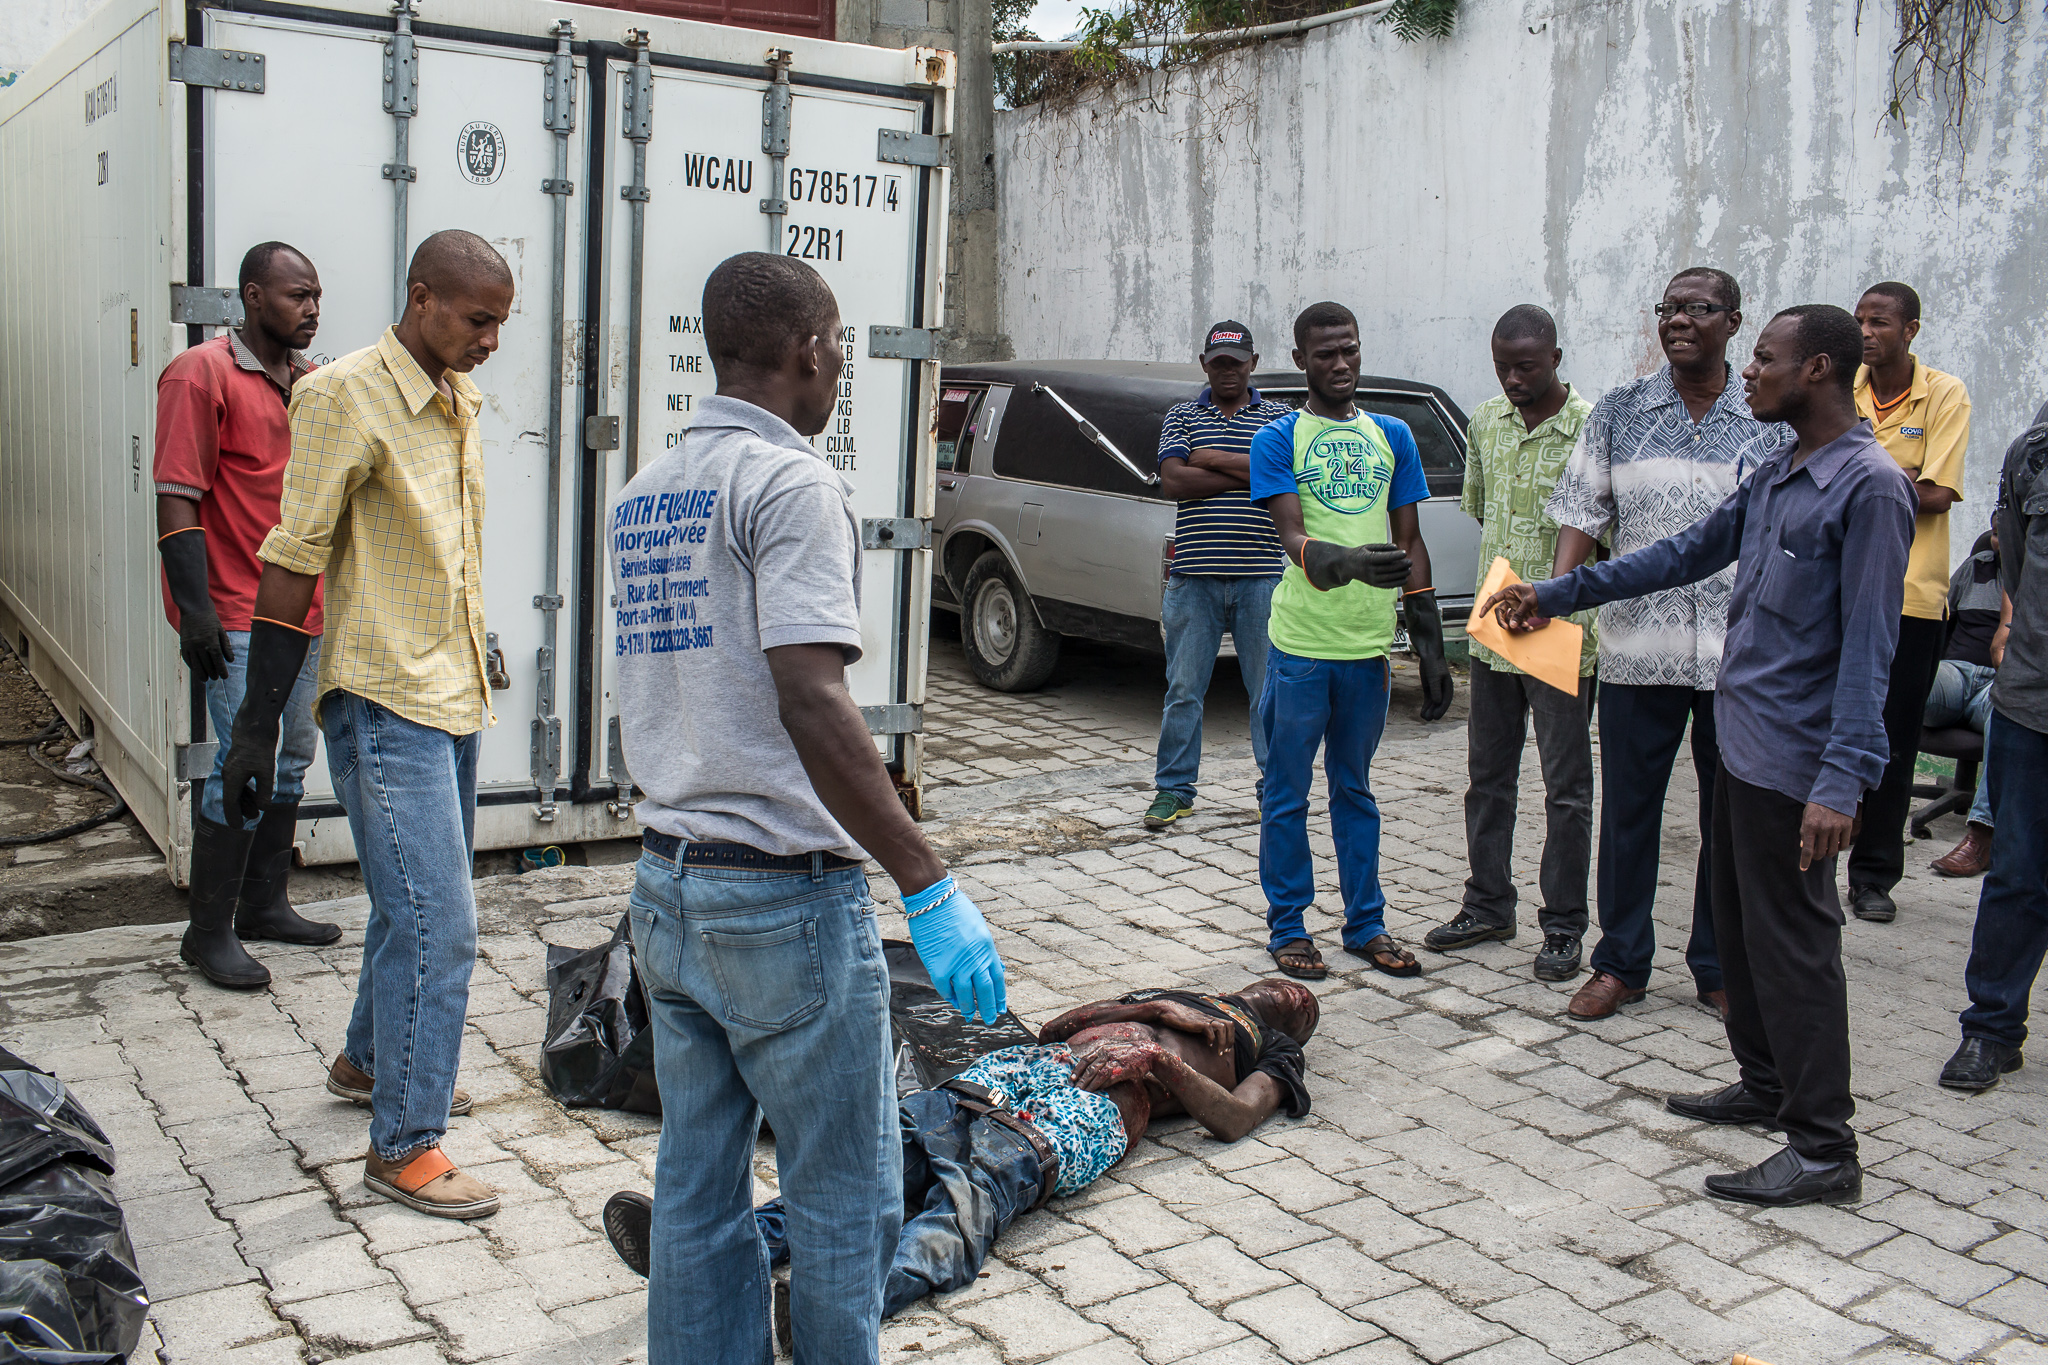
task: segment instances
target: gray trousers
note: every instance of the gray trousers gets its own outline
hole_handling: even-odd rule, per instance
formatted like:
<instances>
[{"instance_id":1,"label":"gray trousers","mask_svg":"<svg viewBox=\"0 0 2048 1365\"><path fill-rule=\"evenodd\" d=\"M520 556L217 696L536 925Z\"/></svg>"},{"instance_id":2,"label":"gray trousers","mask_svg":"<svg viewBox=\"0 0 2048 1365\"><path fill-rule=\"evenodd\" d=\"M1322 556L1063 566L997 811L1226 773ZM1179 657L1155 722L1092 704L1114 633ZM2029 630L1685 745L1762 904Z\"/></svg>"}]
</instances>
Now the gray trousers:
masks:
<instances>
[{"instance_id":1,"label":"gray trousers","mask_svg":"<svg viewBox=\"0 0 2048 1365\"><path fill-rule=\"evenodd\" d=\"M1470 785L1464 802L1470 870L1462 900L1466 913L1497 928L1515 925L1517 896L1510 869L1517 809L1520 765L1532 713L1545 790L1546 831L1540 871L1541 908L1538 919L1543 932L1582 936L1587 927L1594 785L1589 722L1593 679L1583 678L1576 698L1525 675L1497 670L1474 658L1470 667L1468 735Z\"/></svg>"}]
</instances>

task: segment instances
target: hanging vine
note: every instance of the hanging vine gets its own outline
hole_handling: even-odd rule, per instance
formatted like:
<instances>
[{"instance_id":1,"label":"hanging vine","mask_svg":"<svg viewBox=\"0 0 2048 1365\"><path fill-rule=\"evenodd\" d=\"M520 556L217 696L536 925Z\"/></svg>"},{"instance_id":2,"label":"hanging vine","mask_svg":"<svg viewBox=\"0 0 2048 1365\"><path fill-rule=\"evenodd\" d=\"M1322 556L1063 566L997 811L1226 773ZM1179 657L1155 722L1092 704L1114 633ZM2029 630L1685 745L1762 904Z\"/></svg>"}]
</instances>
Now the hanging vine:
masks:
<instances>
[{"instance_id":1,"label":"hanging vine","mask_svg":"<svg viewBox=\"0 0 2048 1365\"><path fill-rule=\"evenodd\" d=\"M1972 82L1983 79L1981 45L1989 24L2007 24L2017 17L2023 0L1896 0L1899 37L1893 48L1892 91L1886 115L1903 124L1908 104L1922 99L1924 88L1947 102L1948 123L1958 130L1964 125ZM1859 30L1865 1L1858 0L1856 17Z\"/></svg>"}]
</instances>

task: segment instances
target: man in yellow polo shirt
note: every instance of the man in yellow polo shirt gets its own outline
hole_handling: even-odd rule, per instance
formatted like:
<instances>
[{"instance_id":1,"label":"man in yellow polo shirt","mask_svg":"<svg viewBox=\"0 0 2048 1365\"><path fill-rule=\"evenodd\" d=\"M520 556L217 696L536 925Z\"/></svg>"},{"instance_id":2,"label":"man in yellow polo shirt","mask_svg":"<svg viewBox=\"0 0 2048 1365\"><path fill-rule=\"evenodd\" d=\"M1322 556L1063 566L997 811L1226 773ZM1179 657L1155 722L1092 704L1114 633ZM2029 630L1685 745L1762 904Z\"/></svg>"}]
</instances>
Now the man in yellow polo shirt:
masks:
<instances>
[{"instance_id":1,"label":"man in yellow polo shirt","mask_svg":"<svg viewBox=\"0 0 2048 1365\"><path fill-rule=\"evenodd\" d=\"M460 1171L439 1149L450 1115L469 1112L469 1098L454 1087L476 950L476 915L471 883L478 750L489 712L481 573L485 487L478 415L484 398L467 374L490 357L513 304L514 280L502 258L476 234L450 229L427 237L411 258L404 315L371 346L326 365L295 385L290 409L292 445L275 526L264 540L248 650L248 682L221 775L226 809L251 814L269 800L283 703L309 649L304 624L316 575L326 575L325 628L315 707L335 791L347 814L371 904L354 1010L326 1083L329 1092L371 1108L366 1188L428 1215L467 1219L496 1213L499 1199L481 1180Z\"/></svg>"},{"instance_id":2,"label":"man in yellow polo shirt","mask_svg":"<svg viewBox=\"0 0 2048 1365\"><path fill-rule=\"evenodd\" d=\"M1910 348L1920 329L1921 301L1915 290L1900 282L1881 282L1865 291L1855 310L1864 338L1863 364L1854 385L1858 413L1872 424L1877 440L1913 480L1919 505L1905 586L1903 611L1883 715L1891 754L1881 782L1865 797L1861 828L1847 861L1851 908L1861 920L1890 923L1897 911L1890 893L1903 874L1903 838L1926 698L1943 651L1950 558L1948 510L1961 499L1971 403L1963 381L1920 363Z\"/></svg>"}]
</instances>

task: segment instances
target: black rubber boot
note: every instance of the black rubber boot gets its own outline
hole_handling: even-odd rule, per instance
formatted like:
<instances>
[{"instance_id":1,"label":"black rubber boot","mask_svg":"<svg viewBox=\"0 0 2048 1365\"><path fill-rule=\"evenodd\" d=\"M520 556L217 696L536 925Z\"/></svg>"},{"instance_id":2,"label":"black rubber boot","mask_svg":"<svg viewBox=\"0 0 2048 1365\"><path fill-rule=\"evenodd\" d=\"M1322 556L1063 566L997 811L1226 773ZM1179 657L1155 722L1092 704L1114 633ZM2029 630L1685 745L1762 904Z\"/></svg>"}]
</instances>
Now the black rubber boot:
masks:
<instances>
[{"instance_id":1,"label":"black rubber boot","mask_svg":"<svg viewBox=\"0 0 2048 1365\"><path fill-rule=\"evenodd\" d=\"M299 804L268 806L255 834L234 920L235 934L244 940L268 940L297 945L318 946L334 943L343 935L337 924L310 921L297 914L288 897L288 883Z\"/></svg>"},{"instance_id":2,"label":"black rubber boot","mask_svg":"<svg viewBox=\"0 0 2048 1365\"><path fill-rule=\"evenodd\" d=\"M270 972L246 953L233 928L237 902L256 831L241 831L200 818L195 820L189 905L189 924L181 943L180 957L218 985L250 990L270 984Z\"/></svg>"}]
</instances>

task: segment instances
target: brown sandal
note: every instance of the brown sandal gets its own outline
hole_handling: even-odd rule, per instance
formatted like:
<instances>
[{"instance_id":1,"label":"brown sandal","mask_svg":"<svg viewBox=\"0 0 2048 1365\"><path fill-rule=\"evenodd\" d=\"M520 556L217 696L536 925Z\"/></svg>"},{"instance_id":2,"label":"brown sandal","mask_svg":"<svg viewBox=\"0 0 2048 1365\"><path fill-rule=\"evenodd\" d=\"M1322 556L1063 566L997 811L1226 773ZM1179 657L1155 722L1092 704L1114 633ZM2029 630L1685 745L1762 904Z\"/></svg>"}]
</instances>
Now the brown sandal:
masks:
<instances>
[{"instance_id":1,"label":"brown sandal","mask_svg":"<svg viewBox=\"0 0 2048 1365\"><path fill-rule=\"evenodd\" d=\"M1327 977L1328 969L1312 940L1303 938L1287 941L1269 952L1279 969L1288 976L1305 980L1321 980Z\"/></svg>"},{"instance_id":2,"label":"brown sandal","mask_svg":"<svg viewBox=\"0 0 2048 1365\"><path fill-rule=\"evenodd\" d=\"M1411 953L1401 947L1388 935L1383 933L1361 946L1345 945L1344 951L1367 961L1377 970L1389 976L1405 978L1419 976L1422 972L1421 966Z\"/></svg>"}]
</instances>

